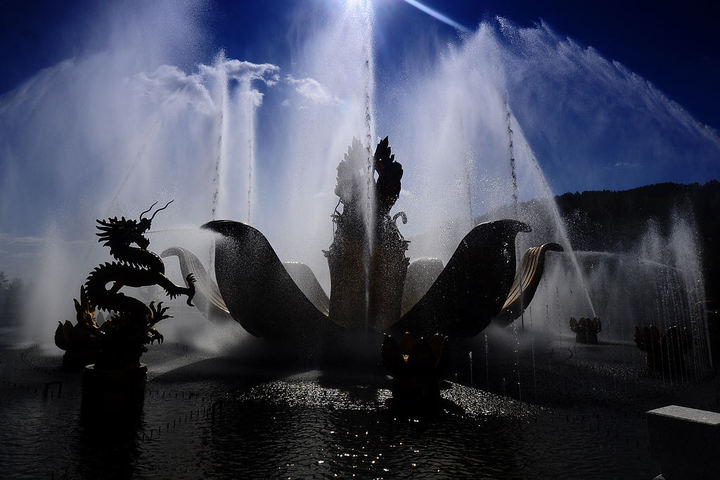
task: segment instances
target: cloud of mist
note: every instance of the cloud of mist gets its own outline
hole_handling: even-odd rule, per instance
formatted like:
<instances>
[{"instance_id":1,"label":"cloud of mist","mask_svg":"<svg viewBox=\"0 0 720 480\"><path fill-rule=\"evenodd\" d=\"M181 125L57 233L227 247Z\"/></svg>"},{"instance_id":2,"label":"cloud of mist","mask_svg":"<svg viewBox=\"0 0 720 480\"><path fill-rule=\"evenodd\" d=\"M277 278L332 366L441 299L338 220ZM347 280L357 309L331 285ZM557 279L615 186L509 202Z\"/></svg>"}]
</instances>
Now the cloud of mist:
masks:
<instances>
[{"instance_id":1,"label":"cloud of mist","mask_svg":"<svg viewBox=\"0 0 720 480\"><path fill-rule=\"evenodd\" d=\"M339 99L335 96L325 87L316 80L311 78L295 78L291 75L287 75L286 80L290 85L294 87L296 92L303 97L312 102L324 105L330 105L339 103Z\"/></svg>"}]
</instances>

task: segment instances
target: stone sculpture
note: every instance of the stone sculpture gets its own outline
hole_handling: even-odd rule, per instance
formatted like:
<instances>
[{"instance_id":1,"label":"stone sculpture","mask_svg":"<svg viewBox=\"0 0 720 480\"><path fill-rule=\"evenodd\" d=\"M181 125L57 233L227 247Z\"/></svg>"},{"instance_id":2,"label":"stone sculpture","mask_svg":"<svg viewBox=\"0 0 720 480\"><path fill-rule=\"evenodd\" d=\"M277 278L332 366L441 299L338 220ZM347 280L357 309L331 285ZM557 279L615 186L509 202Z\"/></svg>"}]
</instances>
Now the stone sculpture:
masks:
<instances>
[{"instance_id":1,"label":"stone sculpture","mask_svg":"<svg viewBox=\"0 0 720 480\"><path fill-rule=\"evenodd\" d=\"M438 333L452 337L471 337L483 330L494 319L506 326L519 316L531 301L541 277L546 252L563 250L558 244L550 243L529 249L524 256L521 268L515 273L515 237L520 232L530 232L530 227L523 222L507 219L477 225L466 235L445 267L438 261L419 260L418 269L405 255L409 242L404 239L396 223L399 218L406 224L407 216L402 212L389 215L400 193L403 168L395 159L387 137L380 141L372 155L355 139L338 167L336 194L340 200L332 217L335 227L333 242L325 253L329 265L332 288L329 300L306 265L298 264L284 265L260 231L240 222L217 219L202 226L217 233L215 260L216 285L198 266L197 257L179 248L167 254L178 255L183 273L195 273L198 279L198 292L214 310L225 311L253 335L277 342L306 346L341 336L357 337L356 331L392 333L399 336L408 331L419 337ZM405 283L414 286L431 283L424 295L412 302L402 299ZM428 271L440 272L434 280L414 278ZM303 282L297 281L299 271L303 272ZM207 297L205 291L221 293Z\"/></svg>"},{"instance_id":2,"label":"stone sculpture","mask_svg":"<svg viewBox=\"0 0 720 480\"><path fill-rule=\"evenodd\" d=\"M636 326L634 338L637 347L646 353L646 364L653 371L679 379L685 372L685 355L691 348L690 335L686 328L676 325L660 330L654 324L641 328Z\"/></svg>"},{"instance_id":3,"label":"stone sculpture","mask_svg":"<svg viewBox=\"0 0 720 480\"><path fill-rule=\"evenodd\" d=\"M602 324L599 318L593 318L593 319L582 317L578 320L571 316L569 323L571 329L576 335L576 343L589 344L598 345L598 340L597 335L602 329Z\"/></svg>"},{"instance_id":4,"label":"stone sculpture","mask_svg":"<svg viewBox=\"0 0 720 480\"><path fill-rule=\"evenodd\" d=\"M162 342L163 336L153 327L160 321L170 317L161 302L147 304L120 291L124 287L161 286L171 298L181 295L187 295L187 304L192 306L192 299L195 293L193 273L186 275L187 286L183 287L174 284L165 274L164 264L158 255L148 250L149 240L143 235L150 227L155 214L168 207L169 203L148 218L143 217L155 204L141 214L139 220L111 218L98 221L98 241L109 247L115 261L99 265L89 274L80 294L80 302L76 300L77 322L74 326L68 321L58 326L55 336L56 345L66 351L66 358L79 360L82 364L95 363L94 370L117 370L138 368L140 356L147 350L146 345L155 341ZM97 308L113 312L108 319L99 326L95 319L95 312Z\"/></svg>"}]
</instances>

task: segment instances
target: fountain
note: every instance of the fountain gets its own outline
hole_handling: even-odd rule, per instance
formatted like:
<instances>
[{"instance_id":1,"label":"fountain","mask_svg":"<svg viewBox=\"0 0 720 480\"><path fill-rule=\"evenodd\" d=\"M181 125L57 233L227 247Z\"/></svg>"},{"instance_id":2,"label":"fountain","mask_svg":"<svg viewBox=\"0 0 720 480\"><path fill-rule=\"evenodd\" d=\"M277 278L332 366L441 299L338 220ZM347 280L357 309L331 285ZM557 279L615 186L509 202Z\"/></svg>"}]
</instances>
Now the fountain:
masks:
<instances>
[{"instance_id":1,"label":"fountain","mask_svg":"<svg viewBox=\"0 0 720 480\"><path fill-rule=\"evenodd\" d=\"M188 286L176 286L165 274L165 267L159 256L147 250L150 241L144 236L157 213L169 207L171 201L147 218L142 217L158 203L141 213L139 221L116 217L98 221L99 241L106 245L117 262L101 264L89 274L76 305L78 324L60 323L55 332L55 344L66 352L65 363L84 366L83 406L106 415L142 402L147 367L139 363L146 344L164 340L154 325L170 316L162 303L148 305L120 291L125 287L161 286L171 298L186 294L188 306L196 293L195 283L197 278L203 313L227 312L252 335L306 349L320 340L335 344L343 334L356 343L358 331L407 332L399 344L387 335L382 347L383 361L395 378L393 389L397 405L439 405L439 368L447 337L473 337L494 319L507 325L520 316L531 302L542 275L547 251L563 251L559 245L550 243L528 249L515 276L515 235L532 230L527 224L514 220L501 220L479 224L466 235L446 267L433 279L412 279L411 284L431 284L414 305L402 300L410 260L404 256L410 242L404 239L395 221L399 218L407 224L407 215L400 211L391 218L389 213L400 195L403 170L385 138L379 142L371 158L355 138L337 169L336 195L340 198L331 219L335 225L333 242L326 252L333 286L329 301L322 290L307 294L300 287L317 283L311 269L303 266L307 279L297 284L263 235L247 224L226 220L214 220L203 226L222 235L216 246L215 272L219 285L214 283L194 253L177 246L163 252L163 256L177 255ZM94 316L97 307L114 313L99 327ZM413 275L429 274L433 271L421 268L410 270ZM401 317L401 304L410 305ZM367 181L367 164L373 166ZM432 336L428 343L420 335Z\"/></svg>"},{"instance_id":2,"label":"fountain","mask_svg":"<svg viewBox=\"0 0 720 480\"><path fill-rule=\"evenodd\" d=\"M638 251L578 253L575 245L582 220L556 208L553 193L602 188L618 189L668 180L691 182L717 177L718 138L644 79L545 25L522 28L505 19L488 20L463 36L409 51L399 63L382 54L382 27L369 2L315 2L316 10L280 39L292 38L292 59L272 55L271 38L253 62L240 60L231 44L224 53L207 44L191 1L170 9L165 2L143 2L140 13L116 10L110 39L40 72L0 99L0 253L6 274L32 278L34 294L23 315L24 342L46 342L59 319L87 317L78 282L107 256L93 239L96 218L134 217L157 198L178 199L147 234L176 284L196 271L196 311L177 301L166 302L175 318L161 323L165 341L142 355L149 368L142 415L117 434L79 426L80 376L60 368L59 353L31 347L0 349L3 367L0 462L10 474L29 478L98 477L115 467L123 477L152 478L169 474L222 479L230 471L249 477L434 477L566 477L569 469L584 477L652 478L658 471L648 457L644 412L664 398L713 409L716 391L706 378L710 358L698 303L705 298L693 222L652 236ZM643 355L632 342L634 328L686 328L690 345L684 359L691 391L648 372ZM336 167L354 136L359 138L357 182L357 212L338 204ZM390 188L384 204L374 163L379 131L392 141L392 151L403 164L402 186ZM378 351L385 332L398 341L398 351L388 346L385 365L393 375L394 388L377 362L316 362L332 349ZM438 401L436 419L396 418L387 401L404 397ZM576 344L566 323L570 315L602 318L601 346ZM437 331L449 336L440 356L428 344ZM158 289L142 288L132 294L147 301L160 297ZM626 254L646 259L624 271ZM417 346L400 343L409 329Z\"/></svg>"},{"instance_id":3,"label":"fountain","mask_svg":"<svg viewBox=\"0 0 720 480\"><path fill-rule=\"evenodd\" d=\"M173 57L148 58L144 47L124 39L112 51L68 61L41 73L20 92L4 97L2 113L18 134L1 133L10 158L32 158L34 163L19 163L6 179L49 185L47 207L27 211L19 190L9 183L0 188L2 204L18 206L2 220L15 225L21 218L36 217L33 235L43 239L27 270L40 279L26 325L27 339L37 340L48 330L47 311L64 312L66 319L75 314L67 299L77 295L77 289L61 279L82 277L103 255L88 242L94 227L87 219L139 212L155 198L155 178L160 178L168 197L177 197L178 207L165 218L167 228L150 233L159 252L177 244L197 253L213 277L212 235L196 229L210 218L236 218L262 231L283 261L301 260L311 269L323 291L330 292L330 274L324 252L333 241L332 224L326 221L334 206L334 168L354 134L366 150L374 147L376 130L389 133L395 153L406 160L407 171L396 206L412 220L402 233L410 242L406 255L409 259L436 258L446 264L479 215L489 215L488 221L515 217L499 208L535 198L550 199L553 190L576 188L556 179L580 178L574 162L561 161L554 152L579 152L577 158L595 158L588 146L562 143L585 136L561 133L561 126L576 125L552 113L553 99L533 92L551 80L579 83L572 91L608 90L607 98L645 98L662 115L663 133L639 120L632 127L653 133L653 145L662 145L680 127L696 138L700 157L713 148L682 111L669 109L667 101L650 86L634 82L623 69L557 35L546 25L524 30L503 19L482 24L475 33L432 62L433 68L415 71L411 62L396 83L382 85L382 91L400 91L402 96L376 92L372 7L363 2L326 12L327 18L304 39L290 70L274 64L242 62L221 53L207 63L183 69ZM553 205L548 204L540 218L526 219L520 206L518 219L533 226L534 234L519 237L518 253L548 240L559 244L568 252L573 250ZM552 52L547 62L558 63L565 58L572 66L552 75L546 65L537 65L537 50ZM187 338L197 327L180 319L167 329L170 338ZM565 166L547 183L535 157ZM552 151L535 127L542 124L552 131ZM73 132L57 111L72 111L76 120ZM508 130L512 135L515 190L508 149ZM574 108L579 99L566 95L567 103L555 102L559 107ZM82 202L64 195L64 191L84 191ZM86 172L93 177L91 184L68 172ZM172 15L180 25L183 13L162 11L155 16ZM36 108L28 108L29 98L43 98ZM178 266L168 261L169 274L177 276ZM604 106L593 103L592 109L602 116ZM43 137L22 134L43 129ZM94 109L77 109L79 104L94 105ZM226 318L226 312L214 312L215 318ZM162 50L164 37L154 43ZM641 106L622 105L637 112ZM640 144L627 151L643 151ZM577 70L591 73L573 76Z\"/></svg>"},{"instance_id":4,"label":"fountain","mask_svg":"<svg viewBox=\"0 0 720 480\"><path fill-rule=\"evenodd\" d=\"M307 284L318 285L310 268L302 267L307 278L298 282L282 263L262 233L246 224L225 220L213 220L204 226L220 234L216 247L215 270L218 285L214 283L196 256L185 249L173 247L162 254L178 256L182 271L198 279L199 292L220 292L221 297L204 297L203 305L213 304L215 310L226 311L250 333L258 337L301 345L313 344L325 336L337 337L339 329L405 332L428 336L437 333L454 337L473 337L494 319L506 325L519 317L530 304L543 272L546 251L563 251L560 245L551 243L529 248L523 256L522 265L515 274L515 236L520 232L530 232L530 227L516 220L499 220L478 225L467 234L444 269L428 280L426 276L435 272L420 268L411 268L405 253L410 242L404 239L396 223L399 217L407 224L407 215L400 211L391 218L390 212L401 191L402 165L397 162L386 137L379 142L370 160L359 140L354 140L337 169L338 206L332 216L335 227L334 240L326 252L332 283L329 301L321 289L307 292ZM429 284L427 291L412 305L403 295L407 273L420 278L408 278L410 285ZM378 176L367 183L365 167L369 162ZM364 207L371 206L370 223Z\"/></svg>"}]
</instances>

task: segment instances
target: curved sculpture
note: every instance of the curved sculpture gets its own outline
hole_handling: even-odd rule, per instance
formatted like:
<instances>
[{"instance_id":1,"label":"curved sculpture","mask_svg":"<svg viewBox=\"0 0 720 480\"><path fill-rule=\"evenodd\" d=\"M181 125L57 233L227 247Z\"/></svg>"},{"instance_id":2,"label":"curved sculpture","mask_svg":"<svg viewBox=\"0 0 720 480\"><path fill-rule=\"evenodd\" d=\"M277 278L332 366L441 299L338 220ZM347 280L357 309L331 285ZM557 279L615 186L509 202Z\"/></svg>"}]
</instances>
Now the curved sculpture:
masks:
<instances>
[{"instance_id":1,"label":"curved sculpture","mask_svg":"<svg viewBox=\"0 0 720 480\"><path fill-rule=\"evenodd\" d=\"M327 316L329 315L329 299L310 267L303 263L299 262L283 262L283 265L292 279L303 293L320 312Z\"/></svg>"},{"instance_id":2,"label":"curved sculpture","mask_svg":"<svg viewBox=\"0 0 720 480\"><path fill-rule=\"evenodd\" d=\"M416 335L430 335L436 332L455 337L467 337L475 335L485 328L500 310L507 296L515 271L515 238L518 232L530 232L530 226L515 220L499 220L478 225L463 239L446 266L425 296L403 316L399 323L392 327L396 333L410 331Z\"/></svg>"},{"instance_id":3,"label":"curved sculpture","mask_svg":"<svg viewBox=\"0 0 720 480\"><path fill-rule=\"evenodd\" d=\"M516 275L509 293L496 320L499 324L508 325L522 314L526 306L530 304L538 286L544 270L545 258L546 252L551 251L561 252L563 249L558 243L547 243L540 246L532 247L527 250L523 256L521 266Z\"/></svg>"},{"instance_id":4,"label":"curved sculpture","mask_svg":"<svg viewBox=\"0 0 720 480\"><path fill-rule=\"evenodd\" d=\"M309 268L302 264L283 264L261 232L243 223L226 220L211 221L202 226L219 234L215 251L215 271L222 302L211 297L208 302L219 307L225 305L230 315L253 335L277 341L289 340L295 343L318 342L318 336L334 337L348 331L365 330L402 334L408 331L417 336L439 334L455 337L475 336L495 318L506 324L519 316L532 299L543 272L545 252L562 250L559 245L551 243L529 249L524 255L520 271L515 275L515 238L518 233L531 231L524 222L508 219L478 224L462 240L444 269L440 260L423 260L413 265L405 255L409 242L403 238L396 224L397 218L408 221L403 211L390 217L390 211L398 197L403 170L392 154L387 137L378 144L374 157L368 158L366 149L355 139L339 166L336 193L340 199L332 218L335 225L333 243L325 253L329 263L332 288L329 300ZM195 273L199 277L199 295L214 296L213 284L203 269L197 266L182 273ZM186 251L169 249L168 254L178 255L182 264L193 265L196 258ZM368 165L373 165L378 179L367 177Z\"/></svg>"},{"instance_id":5,"label":"curved sculpture","mask_svg":"<svg viewBox=\"0 0 720 480\"><path fill-rule=\"evenodd\" d=\"M206 315L211 321L220 322L232 321L232 317L216 283L211 279L199 258L190 251L181 247L171 247L162 252L161 257L166 258L174 256L178 258L181 273L184 278L191 273L196 280L195 286L197 291L195 299L198 309ZM298 262L283 262L283 265L292 279L309 300L322 312L327 316L329 311L329 299L311 269L305 264Z\"/></svg>"},{"instance_id":6,"label":"curved sculpture","mask_svg":"<svg viewBox=\"0 0 720 480\"><path fill-rule=\"evenodd\" d=\"M197 308L207 316L211 321L220 322L232 320L230 313L225 303L217 285L209 277L206 270L198 257L188 250L181 247L172 247L163 251L160 256L164 258L175 256L178 258L182 276L186 278L191 274L196 280L195 286L196 290L195 301Z\"/></svg>"},{"instance_id":7,"label":"curved sculpture","mask_svg":"<svg viewBox=\"0 0 720 480\"><path fill-rule=\"evenodd\" d=\"M428 291L445 267L439 258L420 258L409 263L403 293L401 310L403 315L409 311L415 304L417 304Z\"/></svg>"},{"instance_id":8,"label":"curved sculpture","mask_svg":"<svg viewBox=\"0 0 720 480\"><path fill-rule=\"evenodd\" d=\"M202 227L220 234L215 247L215 270L220 292L232 317L250 333L256 336L280 341L285 340L302 341L316 336L320 332L334 330L338 328L304 295L283 265L267 240L261 233L252 227L239 222L219 220L206 223Z\"/></svg>"}]
</instances>

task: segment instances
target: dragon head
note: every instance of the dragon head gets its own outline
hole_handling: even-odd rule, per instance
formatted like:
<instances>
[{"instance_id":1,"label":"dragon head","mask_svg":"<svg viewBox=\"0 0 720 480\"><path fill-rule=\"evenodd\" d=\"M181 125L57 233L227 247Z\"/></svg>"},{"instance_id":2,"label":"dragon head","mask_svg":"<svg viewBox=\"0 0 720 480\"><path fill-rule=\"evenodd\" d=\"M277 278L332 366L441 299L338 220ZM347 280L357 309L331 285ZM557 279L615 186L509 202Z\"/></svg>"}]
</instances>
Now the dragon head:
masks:
<instances>
[{"instance_id":1,"label":"dragon head","mask_svg":"<svg viewBox=\"0 0 720 480\"><path fill-rule=\"evenodd\" d=\"M111 250L115 247L124 246L126 247L132 244L136 244L141 250L146 250L149 245L149 240L143 235L151 228L151 223L155 215L169 206L173 201L172 199L163 207L155 211L151 217L145 219L144 215L150 211L158 202L153 203L150 208L140 214L139 220L113 217L106 220L97 220L99 233L95 234L99 237L98 242L104 242L103 246L109 246Z\"/></svg>"}]
</instances>

